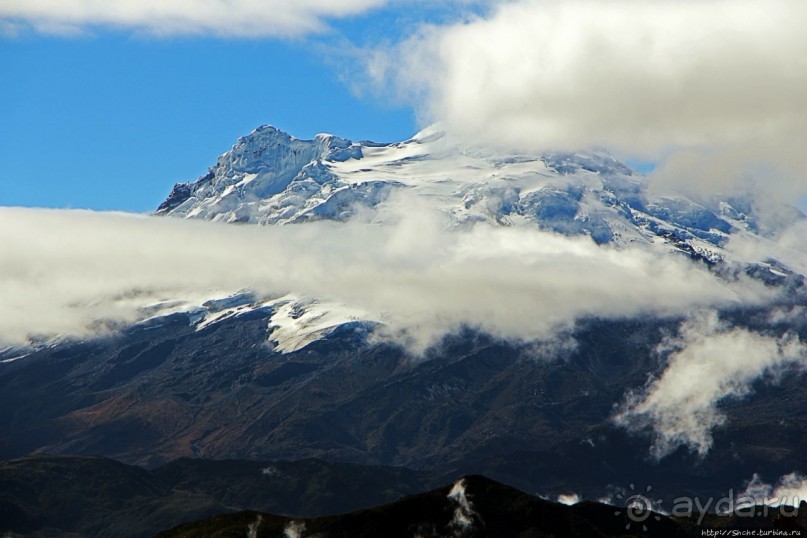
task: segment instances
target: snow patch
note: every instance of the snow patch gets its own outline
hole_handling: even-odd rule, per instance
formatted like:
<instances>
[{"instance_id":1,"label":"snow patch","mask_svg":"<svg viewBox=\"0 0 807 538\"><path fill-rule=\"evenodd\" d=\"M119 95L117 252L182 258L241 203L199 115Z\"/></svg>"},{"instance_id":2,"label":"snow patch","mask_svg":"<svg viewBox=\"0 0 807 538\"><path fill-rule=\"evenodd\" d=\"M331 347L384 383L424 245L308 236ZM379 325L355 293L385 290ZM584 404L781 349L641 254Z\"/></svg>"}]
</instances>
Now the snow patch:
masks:
<instances>
[{"instance_id":1,"label":"snow patch","mask_svg":"<svg viewBox=\"0 0 807 538\"><path fill-rule=\"evenodd\" d=\"M30 355L32 353L25 353L25 354L14 357L1 360L0 359L0 364L9 363L22 359Z\"/></svg>"},{"instance_id":2,"label":"snow patch","mask_svg":"<svg viewBox=\"0 0 807 538\"><path fill-rule=\"evenodd\" d=\"M290 521L283 531L283 538L303 538L306 527L305 522Z\"/></svg>"},{"instance_id":3,"label":"snow patch","mask_svg":"<svg viewBox=\"0 0 807 538\"><path fill-rule=\"evenodd\" d=\"M467 496L465 479L462 479L454 484L447 497L449 500L453 501L456 505L452 519L449 524L449 527L462 531L474 527L474 521L478 516Z\"/></svg>"},{"instance_id":4,"label":"snow patch","mask_svg":"<svg viewBox=\"0 0 807 538\"><path fill-rule=\"evenodd\" d=\"M257 538L257 532L260 525L263 519L261 515L258 515L257 520L248 526L247 538Z\"/></svg>"},{"instance_id":5,"label":"snow patch","mask_svg":"<svg viewBox=\"0 0 807 538\"><path fill-rule=\"evenodd\" d=\"M346 324L367 321L368 317L365 312L341 304L327 303L312 300L308 301L301 301L292 296L286 296L271 305L277 309L270 319L269 326L270 332L269 339L275 343L275 350L285 354L297 351L316 341L326 338L338 328Z\"/></svg>"}]
</instances>

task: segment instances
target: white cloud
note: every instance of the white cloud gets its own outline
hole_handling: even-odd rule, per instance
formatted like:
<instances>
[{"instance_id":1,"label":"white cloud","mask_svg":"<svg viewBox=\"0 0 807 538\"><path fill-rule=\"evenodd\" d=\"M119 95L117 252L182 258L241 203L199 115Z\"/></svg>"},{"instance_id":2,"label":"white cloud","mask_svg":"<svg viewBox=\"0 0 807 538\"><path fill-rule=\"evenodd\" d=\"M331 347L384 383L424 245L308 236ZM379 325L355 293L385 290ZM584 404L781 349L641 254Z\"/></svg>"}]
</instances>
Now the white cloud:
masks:
<instances>
[{"instance_id":1,"label":"white cloud","mask_svg":"<svg viewBox=\"0 0 807 538\"><path fill-rule=\"evenodd\" d=\"M660 180L688 190L716 192L755 182L784 196L804 191L807 184L807 91L807 34L803 30L807 4L801 0L518 0L504 3L488 17L443 27L429 26L393 50L378 51L369 63L370 76L404 93L419 105L425 122L437 121L469 144L497 145L523 150L576 149L603 145L626 156L668 160L655 174Z\"/></svg>"},{"instance_id":2,"label":"white cloud","mask_svg":"<svg viewBox=\"0 0 807 538\"><path fill-rule=\"evenodd\" d=\"M202 34L227 37L293 36L324 30L325 19L359 14L385 4L387 0L296 0L292 1L278 0L4 0L0 5L0 21L5 20L15 24L26 23L44 33L77 33L88 27L107 26L139 30L161 35Z\"/></svg>"},{"instance_id":3,"label":"white cloud","mask_svg":"<svg viewBox=\"0 0 807 538\"><path fill-rule=\"evenodd\" d=\"M762 260L770 258L776 259L792 270L802 274L807 274L807 244L804 240L807 235L807 221L802 220L784 228L774 237L769 238L749 235L750 234L737 234L731 237L728 248L742 259L751 259Z\"/></svg>"},{"instance_id":4,"label":"white cloud","mask_svg":"<svg viewBox=\"0 0 807 538\"><path fill-rule=\"evenodd\" d=\"M36 334L88 335L104 329L99 320L131 322L144 315L138 308L161 300L205 298L247 288L278 297L289 292L351 306L386 324L381 336L396 339L419 352L447 333L467 324L504 338L531 340L552 338L581 316L623 317L644 314L680 314L696 307L765 301L769 296L762 286L749 281L725 282L682 256L663 256L640 247L619 249L594 244L588 237L565 237L531 228L497 227L481 224L466 230L446 231L444 222L414 205L396 225L317 223L283 227L253 227L106 213L0 208L0 305L0 342L19 343Z\"/></svg>"},{"instance_id":5,"label":"white cloud","mask_svg":"<svg viewBox=\"0 0 807 538\"><path fill-rule=\"evenodd\" d=\"M668 365L659 378L653 379L641 390L628 395L622 409L614 418L617 424L630 429L652 429L656 437L651 451L660 459L682 445L702 456L712 447L712 430L725 422L726 418L717 407L720 402L732 398L741 398L749 394L753 382L775 371L781 371L785 366L807 362L807 348L796 336L788 335L779 338L764 335L740 328L730 328L719 320L715 311L693 317L681 326L679 338L660 345L660 352L670 352Z\"/></svg>"},{"instance_id":6,"label":"white cloud","mask_svg":"<svg viewBox=\"0 0 807 538\"><path fill-rule=\"evenodd\" d=\"M738 500L752 500L756 504L764 504L774 506L786 505L798 507L802 501L807 501L807 477L798 473L794 472L780 477L776 485L765 483L759 475L755 474L742 493L738 495Z\"/></svg>"},{"instance_id":7,"label":"white cloud","mask_svg":"<svg viewBox=\"0 0 807 538\"><path fill-rule=\"evenodd\" d=\"M304 522L291 521L287 525L284 530L283 537L286 538L303 538L306 527Z\"/></svg>"},{"instance_id":8,"label":"white cloud","mask_svg":"<svg viewBox=\"0 0 807 538\"><path fill-rule=\"evenodd\" d=\"M473 528L475 520L479 517L467 496L465 479L461 479L453 485L447 497L451 501L456 505L452 519L449 523L449 527L455 529L454 536L460 536L467 533L461 531L466 531Z\"/></svg>"}]
</instances>

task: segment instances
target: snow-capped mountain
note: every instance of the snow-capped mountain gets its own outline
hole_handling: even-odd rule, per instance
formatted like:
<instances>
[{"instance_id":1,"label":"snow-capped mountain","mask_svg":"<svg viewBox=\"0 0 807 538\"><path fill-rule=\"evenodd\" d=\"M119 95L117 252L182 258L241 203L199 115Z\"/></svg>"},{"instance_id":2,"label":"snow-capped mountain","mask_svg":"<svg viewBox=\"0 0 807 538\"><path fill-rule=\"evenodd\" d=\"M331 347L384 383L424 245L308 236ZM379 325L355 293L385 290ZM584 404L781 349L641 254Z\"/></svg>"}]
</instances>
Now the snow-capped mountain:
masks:
<instances>
[{"instance_id":1,"label":"snow-capped mountain","mask_svg":"<svg viewBox=\"0 0 807 538\"><path fill-rule=\"evenodd\" d=\"M0 409L0 459L35 453L99 454L153 467L179 457L266 460L320 458L330 461L402 466L444 473L484 473L529 490L600 498L637 474L667 497L694 490L713 498L755 476L801 478L807 468L807 394L803 389L807 265L798 235L784 239L749 197L698 201L676 194L655 194L644 177L604 152L509 156L460 149L433 128L398 144L357 143L325 134L305 142L266 126L241 139L202 179L177 186L157 212L168 217L254 224L251 228L136 217L132 227L155 226L162 235L183 229L168 246L199 239L188 252L215 251L179 267L181 285L151 291L142 286L112 297L112 306L124 303L138 314L101 326L103 338L43 337L22 348L0 349ZM338 280L340 257L303 256L326 245L336 251L355 242L361 255ZM351 275L383 251L391 231L415 238L383 263ZM209 259L233 278L184 282ZM552 333L497 332L496 316L517 327L547 323ZM408 348L405 331L412 327L437 336L422 348ZM382 233L331 243L346 229ZM419 217L442 213L434 246L428 244L435 225ZM415 253L439 268L416 264L393 273ZM805 217L793 209L778 214L779 225ZM394 308L416 315L412 324L396 322ZM294 276L261 288L263 274ZM661 440L678 447L655 462ZM292 273L314 267L308 287ZM529 263L506 257L509 248L530 255ZM355 220L355 225L307 223L320 220ZM283 242L262 241L276 235L296 246L283 252ZM143 252L149 252L157 235L149 232ZM390 300L374 301L388 289L395 292ZM483 278L463 279L479 269ZM262 277L249 281L249 268Z\"/></svg>"},{"instance_id":2,"label":"snow-capped mountain","mask_svg":"<svg viewBox=\"0 0 807 538\"><path fill-rule=\"evenodd\" d=\"M178 184L157 211L157 215L265 225L297 224L320 220L346 221L355 216L381 223L398 214L384 209L416 206L446 215L449 228L461 230L480 222L492 225L530 227L571 236L589 236L595 243L618 247L636 246L687 255L710 266L715 272L735 273L739 270L768 284L800 284L805 270L778 261L775 252L753 258L732 251L728 239L739 236L760 240L775 235L780 227L805 218L796 208L783 208L775 220L760 218L751 196L716 198L699 202L678 193L658 194L643 176L604 151L531 155L509 155L461 148L433 126L404 142L387 144L353 141L323 133L310 140L299 140L271 126L262 126L237 141L206 174L193 182ZM241 294L179 309L194 309L200 328L259 310L270 310L269 339L282 353L294 352L345 327L371 327L377 323L350 305L322 303L311 297L258 298ZM156 317L167 314L158 304Z\"/></svg>"},{"instance_id":3,"label":"snow-capped mountain","mask_svg":"<svg viewBox=\"0 0 807 538\"><path fill-rule=\"evenodd\" d=\"M483 220L504 225L529 225L568 235L587 235L598 243L625 244L638 242L663 245L714 262L722 260L728 236L738 232L766 235L776 230L766 229L757 217L751 199L736 197L699 203L681 195L652 195L643 176L603 151L533 155L505 155L463 150L432 126L407 141L389 144L351 141L322 133L313 140L299 140L270 126L262 126L238 140L231 150L222 155L208 173L191 183L179 183L156 212L161 215L229 222L265 224L290 224L322 219L347 220L358 211L379 209L396 192L412 192L420 202L445 212L458 227ZM785 219L789 222L804 216L792 208Z\"/></svg>"}]
</instances>

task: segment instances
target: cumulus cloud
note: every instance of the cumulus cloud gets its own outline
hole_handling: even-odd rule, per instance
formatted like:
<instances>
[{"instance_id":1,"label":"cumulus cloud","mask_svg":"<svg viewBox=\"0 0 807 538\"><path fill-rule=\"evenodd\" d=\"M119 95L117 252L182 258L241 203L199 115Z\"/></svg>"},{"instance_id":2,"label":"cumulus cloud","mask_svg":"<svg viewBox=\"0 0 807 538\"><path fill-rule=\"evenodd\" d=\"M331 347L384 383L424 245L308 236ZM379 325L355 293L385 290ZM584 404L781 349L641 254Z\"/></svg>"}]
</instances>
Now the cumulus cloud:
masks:
<instances>
[{"instance_id":1,"label":"cumulus cloud","mask_svg":"<svg viewBox=\"0 0 807 538\"><path fill-rule=\"evenodd\" d=\"M775 485L764 482L759 474L755 474L746 486L745 490L737 496L739 500L749 500L755 504L761 504L773 506L785 505L798 507L802 501L807 501L807 477L797 472L793 472L779 478Z\"/></svg>"},{"instance_id":2,"label":"cumulus cloud","mask_svg":"<svg viewBox=\"0 0 807 538\"><path fill-rule=\"evenodd\" d=\"M43 33L77 33L88 27L104 26L140 30L163 35L190 34L203 34L227 37L293 36L324 30L325 19L359 14L385 4L387 0L296 0L292 2L281 0L119 0L98 1L90 0L5 0L0 5L0 20L8 24L26 24Z\"/></svg>"},{"instance_id":3,"label":"cumulus cloud","mask_svg":"<svg viewBox=\"0 0 807 538\"><path fill-rule=\"evenodd\" d=\"M732 328L722 322L714 311L697 315L680 327L679 338L660 344L660 353L669 353L668 365L658 379L653 379L642 389L628 395L622 409L615 417L616 423L630 429L651 429L656 436L651 450L657 458L662 458L681 446L704 456L712 446L712 430L725 422L726 417L718 408L719 403L727 399L736 399L749 395L753 382L789 365L804 364L807 359L807 347L794 335L779 337L768 336L741 328Z\"/></svg>"},{"instance_id":4,"label":"cumulus cloud","mask_svg":"<svg viewBox=\"0 0 807 538\"><path fill-rule=\"evenodd\" d=\"M801 0L652 0L518 0L501 4L491 15L452 25L427 27L394 49L377 51L369 63L369 72L376 82L395 89L419 105L424 122L441 122L447 130L470 144L497 145L529 151L603 146L627 156L664 161L655 174L664 183L691 190L712 193L758 183L782 196L803 193L807 184L807 159L803 150L807 141L807 39L802 24L807 18L807 4Z\"/></svg>"},{"instance_id":5,"label":"cumulus cloud","mask_svg":"<svg viewBox=\"0 0 807 538\"><path fill-rule=\"evenodd\" d=\"M807 235L807 221L801 220L781 229L774 237L763 237L741 234L731 237L728 248L742 259L765 259L772 258L777 260L792 270L802 274L807 274L807 244L804 240Z\"/></svg>"},{"instance_id":6,"label":"cumulus cloud","mask_svg":"<svg viewBox=\"0 0 807 538\"><path fill-rule=\"evenodd\" d=\"M484 223L458 232L424 209L409 207L406 215L387 225L325 222L283 227L251 227L130 215L71 211L0 208L0 305L0 341L18 345L37 335L89 335L108 330L109 323L128 323L144 317L142 307L164 300L202 301L246 288L277 298L289 292L352 307L383 323L380 336L397 339L415 350L423 350L449 332L468 325L504 338L530 340L550 338L568 328L581 316L621 317L642 314L679 315L693 308L768 300L762 285L747 281L726 282L682 256L661 256L642 247L620 249L597 245L586 237L566 237L530 228L493 227Z\"/></svg>"},{"instance_id":7,"label":"cumulus cloud","mask_svg":"<svg viewBox=\"0 0 807 538\"><path fill-rule=\"evenodd\" d=\"M290 521L284 529L283 538L303 538L306 527L305 522Z\"/></svg>"},{"instance_id":8,"label":"cumulus cloud","mask_svg":"<svg viewBox=\"0 0 807 538\"><path fill-rule=\"evenodd\" d=\"M557 500L558 503L570 506L576 504L580 502L580 496L574 492L570 494L562 494L558 495Z\"/></svg>"}]
</instances>

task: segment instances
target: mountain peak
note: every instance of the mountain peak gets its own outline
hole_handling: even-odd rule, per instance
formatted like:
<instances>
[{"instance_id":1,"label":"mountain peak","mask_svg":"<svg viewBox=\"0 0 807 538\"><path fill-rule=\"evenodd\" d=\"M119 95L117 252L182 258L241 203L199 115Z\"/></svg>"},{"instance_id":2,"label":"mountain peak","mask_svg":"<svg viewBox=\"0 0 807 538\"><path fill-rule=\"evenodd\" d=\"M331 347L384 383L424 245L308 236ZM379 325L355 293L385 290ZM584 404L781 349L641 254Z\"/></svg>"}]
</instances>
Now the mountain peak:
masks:
<instances>
[{"instance_id":1,"label":"mountain peak","mask_svg":"<svg viewBox=\"0 0 807 538\"><path fill-rule=\"evenodd\" d=\"M736 232L766 233L750 205L729 198L698 203L682 195L653 194L641 175L605 151L558 152L539 155L505 154L465 151L447 141L439 124L428 127L406 141L390 144L356 142L328 133L317 134L312 140L300 140L270 125L262 125L236 142L205 175L195 181L176 185L157 213L163 215L219 221L264 224L284 224L326 219L345 221L360 207L374 211L395 191L405 187L417 199L449 216L458 227L484 220L497 225L529 225L567 235L585 235L600 243L660 245L712 263L724 258L729 237Z\"/></svg>"},{"instance_id":2,"label":"mountain peak","mask_svg":"<svg viewBox=\"0 0 807 538\"><path fill-rule=\"evenodd\" d=\"M312 140L298 139L270 125L262 125L247 135L239 138L230 150L219 156L216 164L204 175L192 182L177 184L164 202L157 210L157 214L233 222L252 222L260 210L260 204L284 191L294 182L300 183L310 179L317 183L324 183L330 179L322 161L342 162L363 157L361 147L349 140L329 134L319 134Z\"/></svg>"}]
</instances>

